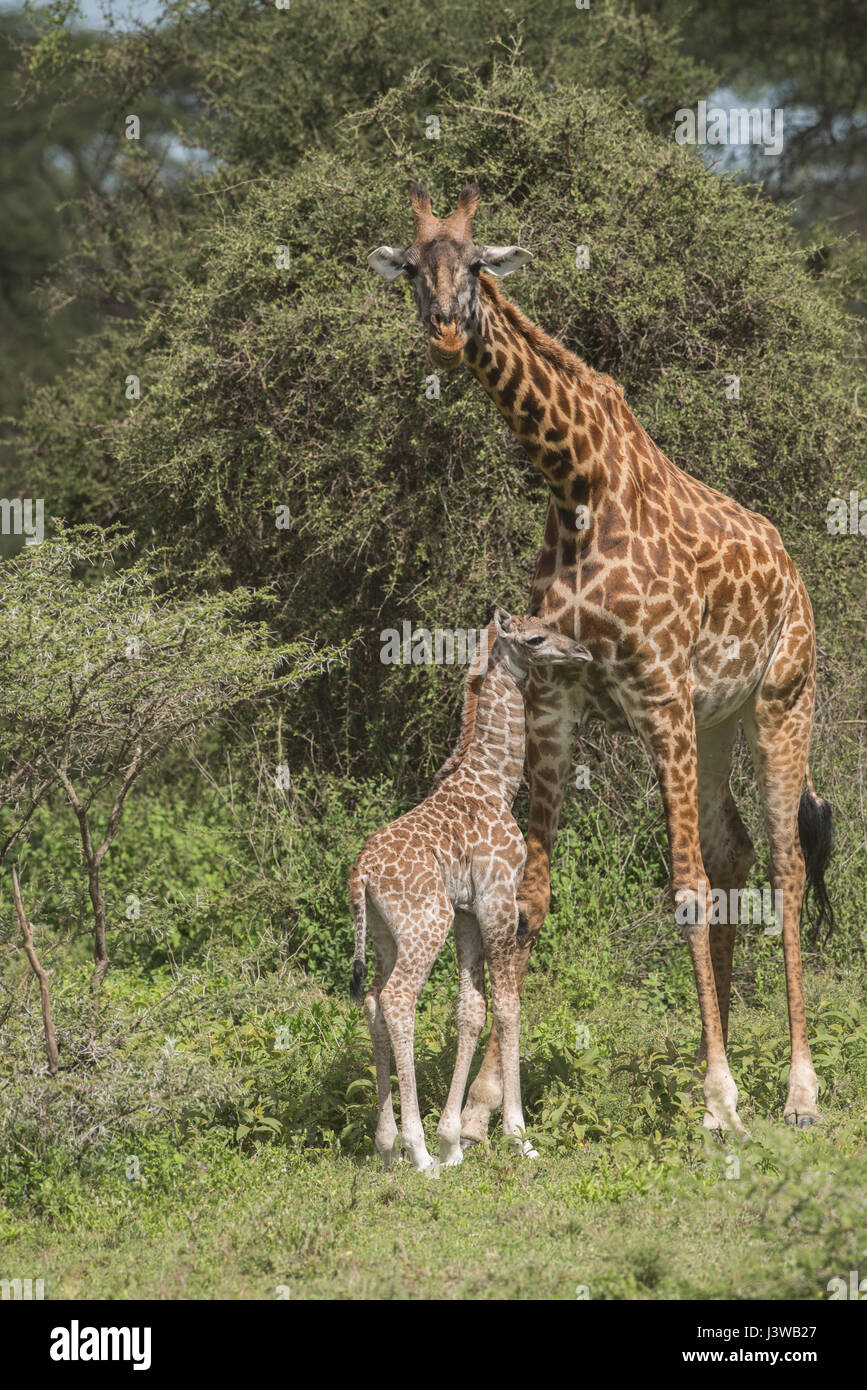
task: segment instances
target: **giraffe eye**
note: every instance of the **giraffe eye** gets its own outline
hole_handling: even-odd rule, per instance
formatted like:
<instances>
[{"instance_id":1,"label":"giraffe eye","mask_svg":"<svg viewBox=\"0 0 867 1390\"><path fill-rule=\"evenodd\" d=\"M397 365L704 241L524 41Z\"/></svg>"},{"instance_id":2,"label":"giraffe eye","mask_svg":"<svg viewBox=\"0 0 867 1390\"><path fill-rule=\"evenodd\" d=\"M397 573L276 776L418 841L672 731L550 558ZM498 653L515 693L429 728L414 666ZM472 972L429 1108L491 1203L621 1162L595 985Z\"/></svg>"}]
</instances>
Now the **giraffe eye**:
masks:
<instances>
[{"instance_id":1,"label":"giraffe eye","mask_svg":"<svg viewBox=\"0 0 867 1390\"><path fill-rule=\"evenodd\" d=\"M536 635L526 639L526 645L531 646L537 646L544 643L546 639L541 635Z\"/></svg>"},{"instance_id":2,"label":"giraffe eye","mask_svg":"<svg viewBox=\"0 0 867 1390\"><path fill-rule=\"evenodd\" d=\"M416 276L418 267L413 262L406 262L404 266L404 272L410 280Z\"/></svg>"},{"instance_id":3,"label":"giraffe eye","mask_svg":"<svg viewBox=\"0 0 867 1390\"><path fill-rule=\"evenodd\" d=\"M480 260L477 260L470 264L469 269L472 274L477 275L481 272L484 263Z\"/></svg>"}]
</instances>

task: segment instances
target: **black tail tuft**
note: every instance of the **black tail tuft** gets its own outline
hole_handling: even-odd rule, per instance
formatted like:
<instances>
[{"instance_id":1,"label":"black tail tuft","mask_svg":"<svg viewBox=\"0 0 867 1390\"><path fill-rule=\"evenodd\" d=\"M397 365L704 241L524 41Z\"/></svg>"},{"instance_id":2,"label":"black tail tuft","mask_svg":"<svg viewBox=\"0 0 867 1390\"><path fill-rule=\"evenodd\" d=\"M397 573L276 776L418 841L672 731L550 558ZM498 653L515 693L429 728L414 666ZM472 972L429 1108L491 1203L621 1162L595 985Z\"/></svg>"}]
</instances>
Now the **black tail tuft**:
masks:
<instances>
[{"instance_id":1,"label":"black tail tuft","mask_svg":"<svg viewBox=\"0 0 867 1390\"><path fill-rule=\"evenodd\" d=\"M350 995L354 1002L358 1003L361 1002L363 995L364 963L358 959L353 962L353 967L350 985Z\"/></svg>"},{"instance_id":2,"label":"black tail tuft","mask_svg":"<svg viewBox=\"0 0 867 1390\"><path fill-rule=\"evenodd\" d=\"M835 927L834 914L825 882L825 874L832 854L834 839L831 808L828 802L805 789L800 801L798 815L798 830L806 868L806 884L805 905L810 926L810 940L814 942L821 939L822 928L826 924L825 939L829 938Z\"/></svg>"}]
</instances>

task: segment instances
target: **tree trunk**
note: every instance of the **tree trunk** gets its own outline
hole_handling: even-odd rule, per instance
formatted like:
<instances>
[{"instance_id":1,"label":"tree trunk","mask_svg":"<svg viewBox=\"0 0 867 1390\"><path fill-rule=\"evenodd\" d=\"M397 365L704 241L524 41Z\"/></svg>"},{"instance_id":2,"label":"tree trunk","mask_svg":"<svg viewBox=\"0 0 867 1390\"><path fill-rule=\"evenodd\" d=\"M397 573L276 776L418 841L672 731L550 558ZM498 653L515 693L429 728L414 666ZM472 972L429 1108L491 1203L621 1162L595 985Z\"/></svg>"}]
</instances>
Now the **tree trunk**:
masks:
<instances>
[{"instance_id":1,"label":"tree trunk","mask_svg":"<svg viewBox=\"0 0 867 1390\"><path fill-rule=\"evenodd\" d=\"M89 892L93 908L94 922L94 970L91 979L91 993L98 998L102 981L110 964L106 946L106 931L104 902L99 885L99 865L91 860L89 864Z\"/></svg>"}]
</instances>

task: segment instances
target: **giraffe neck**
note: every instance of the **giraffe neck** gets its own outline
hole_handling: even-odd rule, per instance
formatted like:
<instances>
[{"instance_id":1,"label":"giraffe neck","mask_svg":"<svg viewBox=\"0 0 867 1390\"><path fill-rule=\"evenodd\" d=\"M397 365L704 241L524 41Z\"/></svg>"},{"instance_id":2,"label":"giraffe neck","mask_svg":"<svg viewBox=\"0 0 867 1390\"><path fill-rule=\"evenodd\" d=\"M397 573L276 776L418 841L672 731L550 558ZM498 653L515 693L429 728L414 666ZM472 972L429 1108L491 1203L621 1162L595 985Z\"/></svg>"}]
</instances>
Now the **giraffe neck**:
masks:
<instances>
[{"instance_id":1,"label":"giraffe neck","mask_svg":"<svg viewBox=\"0 0 867 1390\"><path fill-rule=\"evenodd\" d=\"M619 486L630 450L624 435L640 428L626 407L618 387L543 333L503 297L489 277L481 276L479 282L475 329L465 349L465 360L547 481L556 502L571 516L580 505L591 509L601 490Z\"/></svg>"},{"instance_id":2,"label":"giraffe neck","mask_svg":"<svg viewBox=\"0 0 867 1390\"><path fill-rule=\"evenodd\" d=\"M520 685L504 659L498 644L494 642L486 671L478 689L472 726L466 748L458 766L458 773L483 778L489 783L493 782L509 806L513 803L522 779L525 751L525 707Z\"/></svg>"}]
</instances>

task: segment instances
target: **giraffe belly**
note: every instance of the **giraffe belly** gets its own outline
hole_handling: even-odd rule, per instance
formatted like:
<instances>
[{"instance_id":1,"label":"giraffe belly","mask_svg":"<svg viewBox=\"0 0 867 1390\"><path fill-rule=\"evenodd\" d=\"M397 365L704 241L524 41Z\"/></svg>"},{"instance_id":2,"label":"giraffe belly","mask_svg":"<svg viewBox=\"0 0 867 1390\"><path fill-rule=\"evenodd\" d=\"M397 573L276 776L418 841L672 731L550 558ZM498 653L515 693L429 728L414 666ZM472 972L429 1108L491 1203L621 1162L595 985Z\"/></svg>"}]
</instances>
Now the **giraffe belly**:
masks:
<instances>
[{"instance_id":1,"label":"giraffe belly","mask_svg":"<svg viewBox=\"0 0 867 1390\"><path fill-rule=\"evenodd\" d=\"M696 646L691 666L694 689L693 701L697 728L711 727L731 717L753 696L773 660L781 640L784 621L782 617L776 627L757 638L754 634L744 639L728 636L720 638L703 634Z\"/></svg>"},{"instance_id":2,"label":"giraffe belly","mask_svg":"<svg viewBox=\"0 0 867 1390\"><path fill-rule=\"evenodd\" d=\"M469 910L473 907L474 895L472 880L467 865L456 865L440 866L446 891L453 907L458 910Z\"/></svg>"},{"instance_id":3,"label":"giraffe belly","mask_svg":"<svg viewBox=\"0 0 867 1390\"><path fill-rule=\"evenodd\" d=\"M591 672L589 668L571 688L571 716L575 726L579 727L584 723L601 721L612 732L634 731L636 727L633 712L629 706L629 702L617 680L608 676L600 664Z\"/></svg>"},{"instance_id":4,"label":"giraffe belly","mask_svg":"<svg viewBox=\"0 0 867 1390\"><path fill-rule=\"evenodd\" d=\"M752 692L741 690L735 694L721 695L718 691L704 695L696 692L693 700L696 729L708 729L728 720L742 708Z\"/></svg>"},{"instance_id":5,"label":"giraffe belly","mask_svg":"<svg viewBox=\"0 0 867 1390\"><path fill-rule=\"evenodd\" d=\"M780 637L775 633L758 654L753 647L748 661L733 668L729 661L728 648L717 661L694 661L690 668L696 724L697 728L708 728L725 721L738 711L753 696L772 660ZM613 732L641 732L644 707L640 684L623 680L618 671L607 671L601 662L587 672L572 689L572 712L576 724L601 721ZM655 703L659 698L659 685L655 691Z\"/></svg>"}]
</instances>

